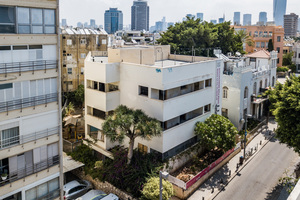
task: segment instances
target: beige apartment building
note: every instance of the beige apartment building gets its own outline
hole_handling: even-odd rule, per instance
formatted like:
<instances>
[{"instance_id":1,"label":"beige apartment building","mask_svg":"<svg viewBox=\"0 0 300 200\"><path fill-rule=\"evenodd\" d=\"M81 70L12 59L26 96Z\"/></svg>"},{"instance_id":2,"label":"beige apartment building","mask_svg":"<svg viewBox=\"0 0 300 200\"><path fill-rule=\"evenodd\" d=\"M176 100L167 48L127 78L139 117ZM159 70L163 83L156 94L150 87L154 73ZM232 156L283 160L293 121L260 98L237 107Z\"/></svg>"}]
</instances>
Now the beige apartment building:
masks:
<instances>
[{"instance_id":1,"label":"beige apartment building","mask_svg":"<svg viewBox=\"0 0 300 200\"><path fill-rule=\"evenodd\" d=\"M254 42L254 46L249 46L246 44L244 44L244 50L248 53L253 53L251 52L262 50L262 49L267 50L268 48L268 44L270 39L272 39L274 48L274 50L278 52L278 55L277 66L282 66L283 51L284 43L283 44L284 36L284 30L285 29L280 26L234 26L235 31L236 30L245 30L252 38Z\"/></svg>"},{"instance_id":2,"label":"beige apartment building","mask_svg":"<svg viewBox=\"0 0 300 200\"><path fill-rule=\"evenodd\" d=\"M0 0L0 106L0 200L7 200L13 199L20 200L47 199L58 199L61 194L63 181L62 176L62 156L61 125L61 100L59 57L59 46L58 27L59 21L58 0Z\"/></svg>"},{"instance_id":3,"label":"beige apartment building","mask_svg":"<svg viewBox=\"0 0 300 200\"><path fill-rule=\"evenodd\" d=\"M63 92L75 91L78 87L78 85L84 84L84 61L87 55L91 51L98 51L105 56L107 55L108 37L107 33L103 30L90 29L74 28L62 28L61 31L61 59L62 81L62 88Z\"/></svg>"}]
</instances>

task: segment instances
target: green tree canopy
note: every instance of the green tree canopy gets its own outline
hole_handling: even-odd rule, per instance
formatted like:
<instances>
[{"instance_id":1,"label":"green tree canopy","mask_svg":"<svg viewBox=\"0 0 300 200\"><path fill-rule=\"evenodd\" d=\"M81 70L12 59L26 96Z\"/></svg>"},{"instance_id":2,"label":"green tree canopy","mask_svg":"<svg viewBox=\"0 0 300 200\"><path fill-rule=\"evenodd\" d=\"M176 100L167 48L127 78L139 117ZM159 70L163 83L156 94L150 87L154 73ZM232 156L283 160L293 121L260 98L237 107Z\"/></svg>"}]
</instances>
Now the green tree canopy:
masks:
<instances>
[{"instance_id":1,"label":"green tree canopy","mask_svg":"<svg viewBox=\"0 0 300 200\"><path fill-rule=\"evenodd\" d=\"M278 124L278 127L276 131L276 136L282 144L284 143L293 148L295 152L300 153L300 78L293 75L283 84L277 83L274 89L268 91L269 97L271 104L271 111L275 116L275 118Z\"/></svg>"},{"instance_id":2,"label":"green tree canopy","mask_svg":"<svg viewBox=\"0 0 300 200\"><path fill-rule=\"evenodd\" d=\"M74 93L75 102L77 105L81 105L82 107L84 100L84 85L79 85L78 88Z\"/></svg>"},{"instance_id":3,"label":"green tree canopy","mask_svg":"<svg viewBox=\"0 0 300 200\"><path fill-rule=\"evenodd\" d=\"M162 129L159 121L146 115L142 110L134 110L127 107L123 105L121 105L116 108L113 115L107 117L106 121L102 125L103 133L113 142L117 141L122 144L126 136L129 138L128 160L128 164L130 164L133 155L133 151L134 143L135 138L140 137L144 139L150 140L152 137L161 135Z\"/></svg>"},{"instance_id":4,"label":"green tree canopy","mask_svg":"<svg viewBox=\"0 0 300 200\"><path fill-rule=\"evenodd\" d=\"M296 66L293 62L292 60L294 53L295 52L290 52L285 54L284 53L283 58L282 65L285 66L286 66L294 72L296 71Z\"/></svg>"},{"instance_id":5,"label":"green tree canopy","mask_svg":"<svg viewBox=\"0 0 300 200\"><path fill-rule=\"evenodd\" d=\"M176 23L174 26L170 26L166 32L162 34L158 42L164 45L170 45L172 53L182 54L191 55L193 46L196 51L196 55L206 55L207 51L206 49L219 47L225 54L229 52L235 53L237 51L243 51L243 45L241 39L237 34L236 36L234 29L230 27L230 22L225 22L220 24L216 24L205 22L201 22L201 20L187 17L187 20L180 23Z\"/></svg>"},{"instance_id":6,"label":"green tree canopy","mask_svg":"<svg viewBox=\"0 0 300 200\"><path fill-rule=\"evenodd\" d=\"M142 193L143 197L141 198L145 200L150 200L159 199L160 192L159 187L159 177L153 177L149 178L143 188ZM162 195L162 199L165 200L169 200L174 193L172 184L169 182L163 179L162 182L163 188Z\"/></svg>"},{"instance_id":7,"label":"green tree canopy","mask_svg":"<svg viewBox=\"0 0 300 200\"><path fill-rule=\"evenodd\" d=\"M214 114L213 113L210 117L205 120L205 122L197 122L195 127L194 132L199 138L200 140L200 144L204 147L210 150L215 148L216 147L224 152L228 151L229 150L235 146L235 137L238 133L238 132L235 126L226 118L220 115Z\"/></svg>"}]
</instances>

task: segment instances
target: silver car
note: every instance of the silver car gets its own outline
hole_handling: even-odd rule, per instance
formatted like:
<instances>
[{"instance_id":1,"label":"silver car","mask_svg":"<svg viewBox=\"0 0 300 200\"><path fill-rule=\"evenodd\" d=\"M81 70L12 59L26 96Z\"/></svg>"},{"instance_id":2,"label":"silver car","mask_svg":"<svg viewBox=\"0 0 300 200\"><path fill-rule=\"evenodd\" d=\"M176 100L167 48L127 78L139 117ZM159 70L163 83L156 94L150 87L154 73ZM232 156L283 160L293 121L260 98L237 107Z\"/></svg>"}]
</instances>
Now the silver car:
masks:
<instances>
[{"instance_id":1,"label":"silver car","mask_svg":"<svg viewBox=\"0 0 300 200\"><path fill-rule=\"evenodd\" d=\"M87 192L92 189L92 186L90 182L85 180L76 180L69 182L70 183L65 184L63 189L64 191L64 199L70 200L75 199L83 195Z\"/></svg>"},{"instance_id":2,"label":"silver car","mask_svg":"<svg viewBox=\"0 0 300 200\"><path fill-rule=\"evenodd\" d=\"M76 199L77 200L98 200L104 198L106 195L107 197L107 194L100 190L91 190L84 195Z\"/></svg>"}]
</instances>

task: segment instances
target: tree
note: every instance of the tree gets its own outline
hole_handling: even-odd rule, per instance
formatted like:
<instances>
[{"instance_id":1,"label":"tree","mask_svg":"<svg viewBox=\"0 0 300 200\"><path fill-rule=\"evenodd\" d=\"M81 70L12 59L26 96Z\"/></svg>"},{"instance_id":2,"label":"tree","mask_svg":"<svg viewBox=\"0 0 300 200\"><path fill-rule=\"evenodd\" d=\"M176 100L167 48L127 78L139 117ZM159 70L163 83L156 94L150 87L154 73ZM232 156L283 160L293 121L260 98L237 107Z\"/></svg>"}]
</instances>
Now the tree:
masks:
<instances>
[{"instance_id":1,"label":"tree","mask_svg":"<svg viewBox=\"0 0 300 200\"><path fill-rule=\"evenodd\" d=\"M130 164L133 154L134 140L138 137L149 140L155 136L160 136L162 132L162 129L159 121L146 115L142 110L134 110L127 107L123 105L121 105L116 108L113 115L107 117L105 121L102 126L103 128L103 134L107 136L113 142L117 141L122 144L126 136L129 138L128 159L127 164Z\"/></svg>"},{"instance_id":2,"label":"tree","mask_svg":"<svg viewBox=\"0 0 300 200\"><path fill-rule=\"evenodd\" d=\"M236 33L237 37L241 38L241 40L242 42L247 44L247 45L251 47L254 46L254 41L252 37L250 36L249 35L247 31L242 29L240 31L239 29Z\"/></svg>"},{"instance_id":3,"label":"tree","mask_svg":"<svg viewBox=\"0 0 300 200\"><path fill-rule=\"evenodd\" d=\"M235 137L238 133L238 132L235 126L226 118L220 115L213 114L203 122L197 122L195 127L194 132L198 137L200 140L200 145L209 150L213 149L216 147L224 152L228 151L229 150L235 146Z\"/></svg>"},{"instance_id":4,"label":"tree","mask_svg":"<svg viewBox=\"0 0 300 200\"><path fill-rule=\"evenodd\" d=\"M300 154L300 102L299 104L300 98L300 78L293 75L283 84L277 83L273 90L268 90L267 93L269 95L269 99L271 103L271 111L275 116L276 122L278 123L278 127L276 131L276 136L281 143L285 143L290 147L294 149L294 151Z\"/></svg>"},{"instance_id":5,"label":"tree","mask_svg":"<svg viewBox=\"0 0 300 200\"><path fill-rule=\"evenodd\" d=\"M159 183L159 177L152 177L148 179L142 191L142 195L143 195L142 199L149 200L159 199L160 192ZM172 184L169 182L163 179L162 182L163 188L162 195L162 199L165 200L169 200L174 193Z\"/></svg>"},{"instance_id":6,"label":"tree","mask_svg":"<svg viewBox=\"0 0 300 200\"><path fill-rule=\"evenodd\" d=\"M295 52L290 52L283 55L283 60L282 64L283 66L287 66L288 68L292 70L292 72L295 72L296 70L296 66L293 62L292 60L294 53Z\"/></svg>"},{"instance_id":7,"label":"tree","mask_svg":"<svg viewBox=\"0 0 300 200\"><path fill-rule=\"evenodd\" d=\"M68 106L65 108L65 112L66 114L64 115L68 116L75 112L74 106L72 102L69 102Z\"/></svg>"},{"instance_id":8,"label":"tree","mask_svg":"<svg viewBox=\"0 0 300 200\"><path fill-rule=\"evenodd\" d=\"M82 106L84 101L84 85L79 85L77 90L75 91L74 96L76 104Z\"/></svg>"},{"instance_id":9,"label":"tree","mask_svg":"<svg viewBox=\"0 0 300 200\"><path fill-rule=\"evenodd\" d=\"M273 42L272 39L269 39L268 45L268 49L266 49L270 52L274 50Z\"/></svg>"}]
</instances>

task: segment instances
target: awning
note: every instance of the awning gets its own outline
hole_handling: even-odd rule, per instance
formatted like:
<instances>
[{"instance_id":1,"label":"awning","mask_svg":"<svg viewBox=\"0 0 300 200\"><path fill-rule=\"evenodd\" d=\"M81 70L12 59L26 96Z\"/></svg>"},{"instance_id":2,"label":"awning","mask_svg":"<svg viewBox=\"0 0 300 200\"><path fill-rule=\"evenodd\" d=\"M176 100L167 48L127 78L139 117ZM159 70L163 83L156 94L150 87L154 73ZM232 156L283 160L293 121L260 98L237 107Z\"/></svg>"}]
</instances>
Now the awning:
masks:
<instances>
[{"instance_id":1,"label":"awning","mask_svg":"<svg viewBox=\"0 0 300 200\"><path fill-rule=\"evenodd\" d=\"M257 99L256 99L251 103L255 104L259 104L267 100L269 98L259 98Z\"/></svg>"},{"instance_id":2,"label":"awning","mask_svg":"<svg viewBox=\"0 0 300 200\"><path fill-rule=\"evenodd\" d=\"M92 148L93 149L98 152L106 156L107 157L112 158L110 159L114 159L112 153L106 150L95 144L90 144ZM85 141L83 139L83 143L87 145L90 145Z\"/></svg>"},{"instance_id":3,"label":"awning","mask_svg":"<svg viewBox=\"0 0 300 200\"><path fill-rule=\"evenodd\" d=\"M66 126L70 124L75 125L81 120L80 117L81 119L81 115L72 115L65 117L63 120L65 123L66 121L65 126Z\"/></svg>"},{"instance_id":4,"label":"awning","mask_svg":"<svg viewBox=\"0 0 300 200\"><path fill-rule=\"evenodd\" d=\"M74 160L74 158L73 160L71 156L68 156L64 151L63 154L63 173L65 173L73 170L84 166L84 164L80 162Z\"/></svg>"}]
</instances>

